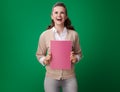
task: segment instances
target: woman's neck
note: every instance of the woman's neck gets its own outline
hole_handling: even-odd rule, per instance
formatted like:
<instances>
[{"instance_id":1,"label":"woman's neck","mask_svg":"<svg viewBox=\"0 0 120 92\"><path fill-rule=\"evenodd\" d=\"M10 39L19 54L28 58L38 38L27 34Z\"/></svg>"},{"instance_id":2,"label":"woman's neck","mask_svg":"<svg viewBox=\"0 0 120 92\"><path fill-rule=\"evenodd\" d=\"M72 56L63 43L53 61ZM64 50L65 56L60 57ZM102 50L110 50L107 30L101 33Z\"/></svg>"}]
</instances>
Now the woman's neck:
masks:
<instances>
[{"instance_id":1,"label":"woman's neck","mask_svg":"<svg viewBox=\"0 0 120 92\"><path fill-rule=\"evenodd\" d=\"M65 25L55 25L55 28L57 31L59 33L63 32L64 26Z\"/></svg>"}]
</instances>

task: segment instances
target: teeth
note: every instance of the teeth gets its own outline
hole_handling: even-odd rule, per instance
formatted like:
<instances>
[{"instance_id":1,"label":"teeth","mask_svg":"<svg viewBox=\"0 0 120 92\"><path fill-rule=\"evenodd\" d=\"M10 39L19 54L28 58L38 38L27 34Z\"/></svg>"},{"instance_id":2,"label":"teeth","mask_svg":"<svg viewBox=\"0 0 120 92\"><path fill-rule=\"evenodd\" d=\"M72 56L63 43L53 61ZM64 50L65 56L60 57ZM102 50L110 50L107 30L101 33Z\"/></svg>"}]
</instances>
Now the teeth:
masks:
<instances>
[{"instance_id":1,"label":"teeth","mask_svg":"<svg viewBox=\"0 0 120 92\"><path fill-rule=\"evenodd\" d=\"M58 18L56 19L60 19L62 18Z\"/></svg>"},{"instance_id":2,"label":"teeth","mask_svg":"<svg viewBox=\"0 0 120 92\"><path fill-rule=\"evenodd\" d=\"M62 19L57 19L57 21L62 21Z\"/></svg>"}]
</instances>

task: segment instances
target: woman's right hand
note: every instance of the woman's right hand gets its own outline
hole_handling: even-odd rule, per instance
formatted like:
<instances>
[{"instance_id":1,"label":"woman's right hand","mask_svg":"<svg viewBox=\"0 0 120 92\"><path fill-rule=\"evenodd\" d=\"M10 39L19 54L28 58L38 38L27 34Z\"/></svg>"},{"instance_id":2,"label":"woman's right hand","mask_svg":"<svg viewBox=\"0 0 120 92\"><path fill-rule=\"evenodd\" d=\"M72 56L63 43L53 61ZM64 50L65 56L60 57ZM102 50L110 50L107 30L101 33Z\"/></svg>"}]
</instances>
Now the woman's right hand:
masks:
<instances>
[{"instance_id":1,"label":"woman's right hand","mask_svg":"<svg viewBox=\"0 0 120 92\"><path fill-rule=\"evenodd\" d=\"M45 57L44 62L44 64L47 65L50 63L51 57L52 56L51 53L47 53L49 54Z\"/></svg>"}]
</instances>

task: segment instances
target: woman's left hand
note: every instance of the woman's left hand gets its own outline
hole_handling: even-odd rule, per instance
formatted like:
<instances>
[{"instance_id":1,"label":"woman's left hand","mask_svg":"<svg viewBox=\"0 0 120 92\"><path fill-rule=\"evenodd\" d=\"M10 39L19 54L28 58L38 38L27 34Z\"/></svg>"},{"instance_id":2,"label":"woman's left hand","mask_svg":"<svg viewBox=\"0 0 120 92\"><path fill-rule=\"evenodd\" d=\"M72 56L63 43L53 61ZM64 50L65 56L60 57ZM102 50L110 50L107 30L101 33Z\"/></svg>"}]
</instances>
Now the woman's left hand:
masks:
<instances>
[{"instance_id":1,"label":"woman's left hand","mask_svg":"<svg viewBox=\"0 0 120 92\"><path fill-rule=\"evenodd\" d=\"M77 62L77 58L72 50L70 57L70 59L72 63L76 63Z\"/></svg>"}]
</instances>

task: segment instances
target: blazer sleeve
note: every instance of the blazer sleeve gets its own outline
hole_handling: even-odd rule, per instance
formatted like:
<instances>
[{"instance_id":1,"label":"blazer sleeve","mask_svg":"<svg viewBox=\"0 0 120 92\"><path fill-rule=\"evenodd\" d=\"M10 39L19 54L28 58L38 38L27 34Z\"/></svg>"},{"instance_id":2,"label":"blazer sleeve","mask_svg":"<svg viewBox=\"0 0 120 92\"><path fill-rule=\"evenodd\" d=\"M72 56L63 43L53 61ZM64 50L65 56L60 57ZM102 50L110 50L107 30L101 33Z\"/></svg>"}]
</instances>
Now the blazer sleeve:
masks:
<instances>
[{"instance_id":1,"label":"blazer sleeve","mask_svg":"<svg viewBox=\"0 0 120 92\"><path fill-rule=\"evenodd\" d=\"M76 32L75 36L74 49L74 53L80 57L81 59L82 57L82 53L80 45L79 37L77 33Z\"/></svg>"},{"instance_id":2,"label":"blazer sleeve","mask_svg":"<svg viewBox=\"0 0 120 92\"><path fill-rule=\"evenodd\" d=\"M39 62L40 58L41 58L45 56L47 51L47 48L45 38L45 33L42 33L39 39L38 46L36 54L36 56Z\"/></svg>"}]
</instances>

